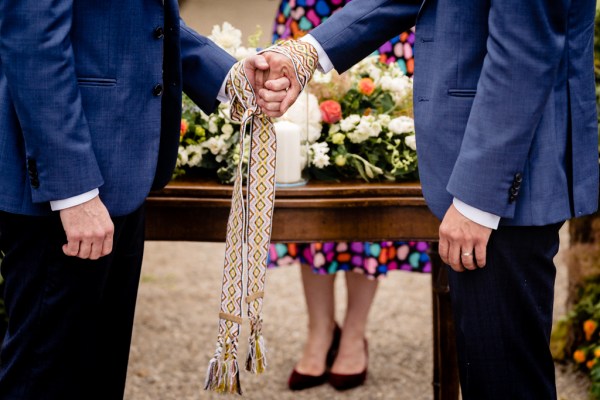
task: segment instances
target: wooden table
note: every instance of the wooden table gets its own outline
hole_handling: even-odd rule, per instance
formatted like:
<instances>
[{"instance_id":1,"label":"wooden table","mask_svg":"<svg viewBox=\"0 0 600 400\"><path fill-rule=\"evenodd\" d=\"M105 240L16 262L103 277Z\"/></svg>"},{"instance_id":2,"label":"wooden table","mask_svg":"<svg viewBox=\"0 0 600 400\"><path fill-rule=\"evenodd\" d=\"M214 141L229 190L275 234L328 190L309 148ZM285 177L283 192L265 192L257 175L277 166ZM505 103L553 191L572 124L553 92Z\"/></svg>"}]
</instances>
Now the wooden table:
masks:
<instances>
[{"instance_id":1,"label":"wooden table","mask_svg":"<svg viewBox=\"0 0 600 400\"><path fill-rule=\"evenodd\" d=\"M411 240L431 241L432 277L434 374L433 380L434 398L441 400L457 400L459 389L454 334L446 270L437 254L437 245L439 221L429 211L422 196L421 188L418 182L383 183L343 182L339 183L313 181L304 186L292 188L277 188L272 237L275 242L346 241ZM151 193L147 200L147 217L146 240L169 240L221 242L225 240L226 224L231 202L232 186L220 185L212 180L196 180L172 182L163 190Z\"/></svg>"}]
</instances>

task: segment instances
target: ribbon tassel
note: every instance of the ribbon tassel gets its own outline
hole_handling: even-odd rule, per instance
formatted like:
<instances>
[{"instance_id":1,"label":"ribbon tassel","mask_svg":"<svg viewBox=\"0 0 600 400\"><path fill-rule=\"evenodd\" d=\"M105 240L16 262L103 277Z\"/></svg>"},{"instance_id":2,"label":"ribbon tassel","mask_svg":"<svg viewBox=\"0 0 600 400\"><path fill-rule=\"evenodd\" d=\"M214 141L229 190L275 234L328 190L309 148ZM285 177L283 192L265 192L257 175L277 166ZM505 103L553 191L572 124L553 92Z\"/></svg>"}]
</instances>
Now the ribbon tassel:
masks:
<instances>
[{"instance_id":1,"label":"ribbon tassel","mask_svg":"<svg viewBox=\"0 0 600 400\"><path fill-rule=\"evenodd\" d=\"M256 102L255 94L245 73L243 61L234 65L227 79L226 88L232 103L231 119L241 123L240 140L240 161L234 184L231 209L228 217L219 320L219 334L215 354L209 363L204 389L222 393L242 394L237 357L237 350L242 319L242 299L245 293L251 329L246 367L248 371L259 374L265 371L267 366L265 341L262 332L262 309L275 194L275 164L276 144L274 128L271 119L262 113ZM309 43L289 41L263 51L273 51L283 54L293 62L297 78L301 88L305 87L316 68L318 58L315 49ZM247 176L247 198L243 194L243 162L244 143L248 136L250 143Z\"/></svg>"}]
</instances>

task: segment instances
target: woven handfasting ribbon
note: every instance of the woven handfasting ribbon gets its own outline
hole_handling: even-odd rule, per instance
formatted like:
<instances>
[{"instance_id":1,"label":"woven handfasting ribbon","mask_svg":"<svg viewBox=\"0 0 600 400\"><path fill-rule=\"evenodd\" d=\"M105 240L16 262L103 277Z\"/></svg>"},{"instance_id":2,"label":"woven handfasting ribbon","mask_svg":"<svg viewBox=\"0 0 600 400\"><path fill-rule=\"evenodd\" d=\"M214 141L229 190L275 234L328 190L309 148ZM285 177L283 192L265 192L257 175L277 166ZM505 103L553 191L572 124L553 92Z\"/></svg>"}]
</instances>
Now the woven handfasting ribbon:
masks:
<instances>
[{"instance_id":1,"label":"woven handfasting ribbon","mask_svg":"<svg viewBox=\"0 0 600 400\"><path fill-rule=\"evenodd\" d=\"M241 123L240 138L240 161L235 179L230 213L228 218L222 287L219 332L216 351L208 366L205 389L225 393L241 393L237 356L240 327L242 322L243 278L247 278L245 300L248 304L247 312L251 328L246 370L255 373L262 373L266 367L266 352L262 331L262 308L275 193L275 172L276 144L274 128L270 118L263 114L257 104L254 91L247 77L242 63L237 63L231 70L226 86L231 102L231 119ZM281 53L290 59L294 65L296 77L301 88L305 87L316 67L318 58L315 49L308 43L289 41L264 50ZM243 192L243 174L244 144L247 135L250 140L246 199Z\"/></svg>"}]
</instances>

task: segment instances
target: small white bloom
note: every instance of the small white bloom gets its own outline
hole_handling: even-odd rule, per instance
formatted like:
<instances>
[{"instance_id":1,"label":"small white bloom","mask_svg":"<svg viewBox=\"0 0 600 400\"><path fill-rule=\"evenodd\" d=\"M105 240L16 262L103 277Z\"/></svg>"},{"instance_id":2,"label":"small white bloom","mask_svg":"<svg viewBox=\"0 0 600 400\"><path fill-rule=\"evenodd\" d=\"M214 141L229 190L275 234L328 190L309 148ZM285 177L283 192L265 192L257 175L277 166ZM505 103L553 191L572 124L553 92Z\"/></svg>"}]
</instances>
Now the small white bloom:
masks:
<instances>
[{"instance_id":1,"label":"small white bloom","mask_svg":"<svg viewBox=\"0 0 600 400\"><path fill-rule=\"evenodd\" d=\"M212 117L209 119L208 130L209 132L214 134L218 132L219 129L217 124L216 122L216 118Z\"/></svg>"},{"instance_id":2,"label":"small white bloom","mask_svg":"<svg viewBox=\"0 0 600 400\"><path fill-rule=\"evenodd\" d=\"M416 151L416 136L414 135L410 135L405 138L405 144L411 149Z\"/></svg>"},{"instance_id":3,"label":"small white bloom","mask_svg":"<svg viewBox=\"0 0 600 400\"><path fill-rule=\"evenodd\" d=\"M223 125L221 129L223 139L227 140L228 139L230 138L234 131L233 126L230 124L227 123Z\"/></svg>"},{"instance_id":4,"label":"small white bloom","mask_svg":"<svg viewBox=\"0 0 600 400\"><path fill-rule=\"evenodd\" d=\"M340 132L340 125L338 124L333 124L331 125L330 125L328 133L330 135L332 135L336 133Z\"/></svg>"},{"instance_id":5,"label":"small white bloom","mask_svg":"<svg viewBox=\"0 0 600 400\"><path fill-rule=\"evenodd\" d=\"M387 114L379 114L378 118L378 122L380 123L382 127L388 127L389 124L391 120L391 117Z\"/></svg>"},{"instance_id":6,"label":"small white bloom","mask_svg":"<svg viewBox=\"0 0 600 400\"><path fill-rule=\"evenodd\" d=\"M188 161L188 156L187 149L181 146L178 149L177 167L181 167L187 165Z\"/></svg>"},{"instance_id":7,"label":"small white bloom","mask_svg":"<svg viewBox=\"0 0 600 400\"><path fill-rule=\"evenodd\" d=\"M311 164L321 169L329 165L331 160L327 154L329 150L329 145L325 142L319 142L311 145L310 150L312 157Z\"/></svg>"},{"instance_id":8,"label":"small white bloom","mask_svg":"<svg viewBox=\"0 0 600 400\"><path fill-rule=\"evenodd\" d=\"M224 22L222 27L216 25L214 26L210 36L208 38L214 42L228 52L233 55L236 49L240 47L242 43L242 35L241 31L235 28L228 22Z\"/></svg>"},{"instance_id":9,"label":"small white bloom","mask_svg":"<svg viewBox=\"0 0 600 400\"><path fill-rule=\"evenodd\" d=\"M314 164L317 168L321 169L329 165L330 165L330 159L328 155L324 154L315 154L313 161L313 166Z\"/></svg>"},{"instance_id":10,"label":"small white bloom","mask_svg":"<svg viewBox=\"0 0 600 400\"><path fill-rule=\"evenodd\" d=\"M224 138L218 137L213 137L204 142L203 146L214 155L221 155L226 154L227 150L227 145L223 139Z\"/></svg>"},{"instance_id":11,"label":"small white bloom","mask_svg":"<svg viewBox=\"0 0 600 400\"><path fill-rule=\"evenodd\" d=\"M412 118L405 116L401 116L390 121L388 128L393 132L397 134L409 133L414 132L415 128L414 127L414 121Z\"/></svg>"},{"instance_id":12,"label":"small white bloom","mask_svg":"<svg viewBox=\"0 0 600 400\"><path fill-rule=\"evenodd\" d=\"M340 122L340 127L342 131L347 132L353 130L360 121L361 119L359 115L353 114L342 120Z\"/></svg>"},{"instance_id":13,"label":"small white bloom","mask_svg":"<svg viewBox=\"0 0 600 400\"><path fill-rule=\"evenodd\" d=\"M187 155L189 159L187 165L191 167L197 166L201 163L203 154L204 152L201 145L191 145L187 147Z\"/></svg>"},{"instance_id":14,"label":"small white bloom","mask_svg":"<svg viewBox=\"0 0 600 400\"><path fill-rule=\"evenodd\" d=\"M253 48L242 47L238 47L240 48L235 49L233 55L238 61L240 61L248 57L256 54L257 50Z\"/></svg>"}]
</instances>

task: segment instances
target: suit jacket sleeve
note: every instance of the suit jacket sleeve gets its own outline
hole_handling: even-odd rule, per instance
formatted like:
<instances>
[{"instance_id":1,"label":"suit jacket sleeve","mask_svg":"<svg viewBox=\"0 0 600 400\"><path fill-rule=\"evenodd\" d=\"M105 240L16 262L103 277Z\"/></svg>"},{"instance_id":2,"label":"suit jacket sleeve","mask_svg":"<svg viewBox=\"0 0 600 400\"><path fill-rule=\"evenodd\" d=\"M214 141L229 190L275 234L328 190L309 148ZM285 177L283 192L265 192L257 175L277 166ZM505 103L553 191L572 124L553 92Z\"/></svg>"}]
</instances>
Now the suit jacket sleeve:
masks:
<instances>
[{"instance_id":1,"label":"suit jacket sleeve","mask_svg":"<svg viewBox=\"0 0 600 400\"><path fill-rule=\"evenodd\" d=\"M470 115L459 155L448 184L447 189L453 196L479 209L507 218L513 218L516 204L508 202L508 190L516 174L522 172L532 149L534 134L553 88L565 46L568 12L568 0L492 0L489 15L489 36L487 40L487 51Z\"/></svg>"},{"instance_id":2,"label":"suit jacket sleeve","mask_svg":"<svg viewBox=\"0 0 600 400\"><path fill-rule=\"evenodd\" d=\"M180 24L181 34L181 50L183 85L183 91L207 114L213 112L218 104L217 96L221 87L236 59L209 39L200 35L188 27L181 20Z\"/></svg>"},{"instance_id":3,"label":"suit jacket sleeve","mask_svg":"<svg viewBox=\"0 0 600 400\"><path fill-rule=\"evenodd\" d=\"M353 0L342 9L330 17L327 21L310 32L313 37L319 42L339 73L343 72L370 54L392 37L414 26L422 0Z\"/></svg>"},{"instance_id":4,"label":"suit jacket sleeve","mask_svg":"<svg viewBox=\"0 0 600 400\"><path fill-rule=\"evenodd\" d=\"M103 181L92 147L90 132L84 113L76 76L73 49L70 40L73 0L5 0L0 3L0 66L6 77L11 99L1 99L13 103L21 126L29 171L37 175L32 186L32 198L35 203L67 198L89 191L102 185Z\"/></svg>"}]
</instances>

